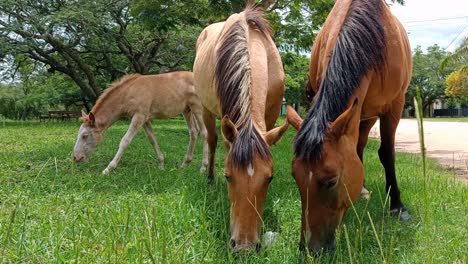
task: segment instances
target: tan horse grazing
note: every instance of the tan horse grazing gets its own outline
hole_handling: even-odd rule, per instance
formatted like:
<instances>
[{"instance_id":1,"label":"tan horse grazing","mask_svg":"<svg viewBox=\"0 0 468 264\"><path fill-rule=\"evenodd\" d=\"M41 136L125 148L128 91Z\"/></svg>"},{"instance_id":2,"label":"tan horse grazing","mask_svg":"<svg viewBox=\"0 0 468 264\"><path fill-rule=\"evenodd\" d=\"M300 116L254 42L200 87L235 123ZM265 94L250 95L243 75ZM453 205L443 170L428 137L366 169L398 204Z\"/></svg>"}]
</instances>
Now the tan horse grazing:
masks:
<instances>
[{"instance_id":1,"label":"tan horse grazing","mask_svg":"<svg viewBox=\"0 0 468 264\"><path fill-rule=\"evenodd\" d=\"M325 249L333 249L335 242L335 231L347 210L358 197L363 187L364 171L362 163L364 148L367 142L369 132L376 121L380 117L381 145L379 151L379 157L385 169L386 185L391 201L390 206L391 212L406 220L410 217L401 200L395 173L394 142L396 129L403 109L405 93L410 81L412 65L410 48L406 32L398 20L393 16L383 0L337 0L313 46L310 64L308 94L316 94L306 119L302 121L292 108L288 108L288 120L298 131L294 147L295 156L292 165L293 175L301 193L302 209L302 221L301 246L315 252Z\"/></svg>"},{"instance_id":2,"label":"tan horse grazing","mask_svg":"<svg viewBox=\"0 0 468 264\"><path fill-rule=\"evenodd\" d=\"M194 66L195 86L204 106L203 117L208 132L207 136L210 152L208 175L209 183L214 177L214 161L217 142L216 117L222 117L221 130L229 153L225 160L225 175L228 185L230 204L230 223L231 235L230 246L234 252L249 250L259 242L259 234L264 203L269 185L273 176L273 163L269 146L277 142L288 128L288 122L277 128L273 128L279 114L284 93L284 74L279 53L271 37L271 30L267 21L261 16L261 12L252 7L247 7L243 12L230 16L226 22L213 24L204 29L197 40L197 52Z\"/></svg>"},{"instance_id":3,"label":"tan horse grazing","mask_svg":"<svg viewBox=\"0 0 468 264\"><path fill-rule=\"evenodd\" d=\"M193 72L174 72L156 75L128 75L115 82L101 95L93 108L88 115L83 114L81 126L78 133L78 138L74 148L74 158L75 162L86 160L102 139L107 129L114 123L124 117L131 117L130 127L120 142L119 149L114 157L102 174L107 174L116 167L122 156L124 151L142 126L160 162L160 168L164 168L164 157L158 145L151 126L151 120L171 118L182 113L189 128L190 138L189 146L181 167L185 167L191 162L198 131L195 123L196 119L201 136L205 141L206 130L202 120L202 107L199 97L195 94ZM203 159L201 169L203 173L208 163L207 143L204 143Z\"/></svg>"}]
</instances>

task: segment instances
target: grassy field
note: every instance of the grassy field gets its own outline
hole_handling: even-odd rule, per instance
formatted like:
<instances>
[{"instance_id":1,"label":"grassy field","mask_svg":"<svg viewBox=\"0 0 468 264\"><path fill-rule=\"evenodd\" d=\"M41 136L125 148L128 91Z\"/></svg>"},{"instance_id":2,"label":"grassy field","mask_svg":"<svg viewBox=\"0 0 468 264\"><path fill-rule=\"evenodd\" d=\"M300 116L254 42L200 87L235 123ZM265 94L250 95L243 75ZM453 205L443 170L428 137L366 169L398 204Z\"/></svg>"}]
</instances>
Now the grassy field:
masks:
<instances>
[{"instance_id":1,"label":"grassy field","mask_svg":"<svg viewBox=\"0 0 468 264\"><path fill-rule=\"evenodd\" d=\"M220 140L216 168L216 183L207 186L205 177L200 175L201 145L198 141L193 163L187 169L178 169L188 144L188 133L183 120L154 121L160 146L166 157L166 170L158 170L155 156L143 133L139 133L124 155L118 168L107 177L100 174L112 158L127 127L124 121L108 130L105 138L88 163L76 165L70 159L79 124L74 122L64 123L10 122L0 123L0 262L40 263L61 262L152 263L297 263L300 258L298 247L300 227L300 202L298 190L290 174L291 146L295 131L291 129L273 150L275 165L275 178L270 187L265 207L263 231L279 231L278 240L269 248L257 254L233 255L229 252L229 206L222 166L224 149ZM422 178L419 157L406 154L397 154L397 170L403 200L413 217L409 222L400 222L389 216L384 188L385 184L383 172L376 153L378 142L370 141L365 158L367 188L372 192L371 201L360 200L348 212L339 231L336 252L310 261L316 263L468 263L468 217L467 188L450 173L443 170L433 162L429 163L428 178Z\"/></svg>"}]
</instances>

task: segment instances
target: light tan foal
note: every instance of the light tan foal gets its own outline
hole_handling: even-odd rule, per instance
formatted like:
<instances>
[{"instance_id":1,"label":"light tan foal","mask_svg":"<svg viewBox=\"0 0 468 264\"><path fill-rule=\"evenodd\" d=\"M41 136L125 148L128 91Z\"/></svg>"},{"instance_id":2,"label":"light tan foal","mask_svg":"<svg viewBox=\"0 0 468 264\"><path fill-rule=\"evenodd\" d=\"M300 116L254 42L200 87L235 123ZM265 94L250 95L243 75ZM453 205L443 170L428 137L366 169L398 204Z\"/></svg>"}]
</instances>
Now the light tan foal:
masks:
<instances>
[{"instance_id":1,"label":"light tan foal","mask_svg":"<svg viewBox=\"0 0 468 264\"><path fill-rule=\"evenodd\" d=\"M193 160L193 154L198 132L197 124L204 142L202 163L200 171L205 173L208 162L208 149L205 141L206 131L202 118L202 108L200 100L195 92L193 82L193 74L189 72L176 72L157 75L129 75L114 83L104 92L88 115L83 114L82 121L74 151L74 160L78 162L86 160L102 139L105 132L116 121L124 117L131 117L131 122L128 130L120 142L118 151L107 167L103 170L103 174L108 174L112 169L116 168L125 150L142 126L158 158L160 169L164 168L164 157L159 147L151 125L151 120L172 118L182 113L189 129L190 139L188 149L181 167L185 167Z\"/></svg>"}]
</instances>

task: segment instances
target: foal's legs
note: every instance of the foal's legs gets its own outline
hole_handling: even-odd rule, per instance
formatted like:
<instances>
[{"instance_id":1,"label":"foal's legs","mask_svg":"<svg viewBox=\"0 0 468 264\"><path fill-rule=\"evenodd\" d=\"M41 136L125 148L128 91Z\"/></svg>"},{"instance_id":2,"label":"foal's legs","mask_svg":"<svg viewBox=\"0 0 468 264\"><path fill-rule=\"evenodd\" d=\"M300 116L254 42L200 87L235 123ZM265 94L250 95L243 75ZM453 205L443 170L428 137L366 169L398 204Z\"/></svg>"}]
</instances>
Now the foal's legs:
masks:
<instances>
[{"instance_id":1,"label":"foal's legs","mask_svg":"<svg viewBox=\"0 0 468 264\"><path fill-rule=\"evenodd\" d=\"M156 137L154 133L151 125L151 121L147 121L143 126L145 133L153 148L158 158L159 162L159 167L160 169L164 169L164 156L159 147L157 143Z\"/></svg>"},{"instance_id":2,"label":"foal's legs","mask_svg":"<svg viewBox=\"0 0 468 264\"><path fill-rule=\"evenodd\" d=\"M409 219L410 216L400 199L400 193L395 172L395 150L394 146L396 130L402 113L404 100L397 100L392 105L390 110L380 118L380 123L381 145L378 152L380 160L385 169L386 183L386 190L390 197L390 210L392 214L397 215L401 213L400 219L405 221Z\"/></svg>"},{"instance_id":3,"label":"foal's legs","mask_svg":"<svg viewBox=\"0 0 468 264\"><path fill-rule=\"evenodd\" d=\"M365 147L368 141L368 136L370 131L375 123L377 119L376 118L372 119L364 120L360 122L359 133L359 138L357 148L357 153L362 163L363 163L363 155ZM363 185L361 192L361 197L368 200L370 197L369 191Z\"/></svg>"},{"instance_id":4,"label":"foal's legs","mask_svg":"<svg viewBox=\"0 0 468 264\"><path fill-rule=\"evenodd\" d=\"M209 183L213 182L214 178L214 171L215 155L217 144L216 118L211 112L205 108L203 110L203 120L206 127L207 133L207 141L210 151L209 161L208 178L208 183Z\"/></svg>"},{"instance_id":5,"label":"foal's legs","mask_svg":"<svg viewBox=\"0 0 468 264\"><path fill-rule=\"evenodd\" d=\"M125 149L126 149L132 140L144 123L145 123L146 119L144 116L138 114L133 116L128 130L122 139L119 145L119 148L114 158L113 159L102 173L106 175L113 169L117 167L117 165L121 158Z\"/></svg>"},{"instance_id":6,"label":"foal's legs","mask_svg":"<svg viewBox=\"0 0 468 264\"><path fill-rule=\"evenodd\" d=\"M193 121L192 111L188 110L183 112L183 115L187 124L189 131L190 139L188 148L183 162L181 165L182 168L185 168L192 161L194 149L197 137L197 130L196 125Z\"/></svg>"},{"instance_id":7,"label":"foal's legs","mask_svg":"<svg viewBox=\"0 0 468 264\"><path fill-rule=\"evenodd\" d=\"M205 173L208 165L208 150L207 135L207 131L206 127L205 127L203 110L199 107L192 106L192 110L193 118L197 121L198 129L200 133L200 137L202 138L203 146L203 151L202 164L200 170L201 173ZM196 125L194 122L194 124L196 130ZM216 134L216 127L214 131Z\"/></svg>"}]
</instances>

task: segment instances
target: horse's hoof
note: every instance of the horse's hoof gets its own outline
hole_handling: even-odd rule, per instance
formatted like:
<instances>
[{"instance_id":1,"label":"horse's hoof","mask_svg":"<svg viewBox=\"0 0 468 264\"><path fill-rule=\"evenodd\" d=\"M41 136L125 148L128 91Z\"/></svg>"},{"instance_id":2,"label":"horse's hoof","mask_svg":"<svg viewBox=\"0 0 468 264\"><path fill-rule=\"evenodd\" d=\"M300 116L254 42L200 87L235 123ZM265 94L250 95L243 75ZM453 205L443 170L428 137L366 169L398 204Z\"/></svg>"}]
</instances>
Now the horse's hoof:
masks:
<instances>
[{"instance_id":1,"label":"horse's hoof","mask_svg":"<svg viewBox=\"0 0 468 264\"><path fill-rule=\"evenodd\" d=\"M207 183L211 185L212 184L214 183L214 178L212 175L210 178L210 175L207 179Z\"/></svg>"},{"instance_id":2,"label":"horse's hoof","mask_svg":"<svg viewBox=\"0 0 468 264\"><path fill-rule=\"evenodd\" d=\"M399 217L399 220L404 222L408 221L411 217L411 216L406 209L406 208L402 207L404 208L398 208L390 210L391 215L395 217Z\"/></svg>"},{"instance_id":3,"label":"horse's hoof","mask_svg":"<svg viewBox=\"0 0 468 264\"><path fill-rule=\"evenodd\" d=\"M108 175L110 172L111 171L107 168L103 170L102 173L104 175Z\"/></svg>"},{"instance_id":4,"label":"horse's hoof","mask_svg":"<svg viewBox=\"0 0 468 264\"><path fill-rule=\"evenodd\" d=\"M364 187L362 187L361 193L361 197L366 200L370 200L370 192Z\"/></svg>"},{"instance_id":5,"label":"horse's hoof","mask_svg":"<svg viewBox=\"0 0 468 264\"><path fill-rule=\"evenodd\" d=\"M200 173L203 174L205 174L207 170L206 167L207 166L202 166L200 169Z\"/></svg>"},{"instance_id":6,"label":"horse's hoof","mask_svg":"<svg viewBox=\"0 0 468 264\"><path fill-rule=\"evenodd\" d=\"M408 212L409 211L404 210L406 211L402 211L400 215L400 220L405 222L409 220L410 220L411 216Z\"/></svg>"},{"instance_id":7,"label":"horse's hoof","mask_svg":"<svg viewBox=\"0 0 468 264\"><path fill-rule=\"evenodd\" d=\"M161 170L164 170L165 168L164 164L161 164L157 167Z\"/></svg>"},{"instance_id":8,"label":"horse's hoof","mask_svg":"<svg viewBox=\"0 0 468 264\"><path fill-rule=\"evenodd\" d=\"M184 162L185 163L182 163L180 167L181 169L185 169L188 165L188 164Z\"/></svg>"}]
</instances>

